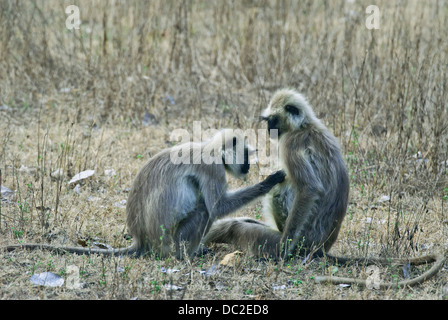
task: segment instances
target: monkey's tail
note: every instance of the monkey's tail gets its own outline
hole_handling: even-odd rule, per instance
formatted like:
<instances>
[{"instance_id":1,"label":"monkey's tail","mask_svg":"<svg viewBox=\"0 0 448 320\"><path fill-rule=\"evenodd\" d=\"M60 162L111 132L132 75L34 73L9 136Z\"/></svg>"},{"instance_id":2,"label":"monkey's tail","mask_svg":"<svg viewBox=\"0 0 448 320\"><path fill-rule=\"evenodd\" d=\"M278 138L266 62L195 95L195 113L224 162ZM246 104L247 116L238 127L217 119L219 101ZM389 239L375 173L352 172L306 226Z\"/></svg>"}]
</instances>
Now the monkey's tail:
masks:
<instances>
[{"instance_id":1,"label":"monkey's tail","mask_svg":"<svg viewBox=\"0 0 448 320\"><path fill-rule=\"evenodd\" d=\"M215 221L209 231L206 235L204 241L205 245L212 243L225 243L234 245L243 250L248 249L252 254L260 256L266 255L272 257L278 257L282 249L280 246L282 235L279 231L272 228L266 224L250 218L228 218Z\"/></svg>"},{"instance_id":2,"label":"monkey's tail","mask_svg":"<svg viewBox=\"0 0 448 320\"><path fill-rule=\"evenodd\" d=\"M408 259L404 258L372 258L374 257L365 258L340 256L336 256L322 253L320 256L326 258L335 263L342 265L354 264L355 263L367 265L371 264L390 265L396 265L396 266L408 264L416 266L428 263L436 262L439 256L438 254L432 254Z\"/></svg>"},{"instance_id":3,"label":"monkey's tail","mask_svg":"<svg viewBox=\"0 0 448 320\"><path fill-rule=\"evenodd\" d=\"M7 251L9 252L20 249L31 250L45 250L62 254L68 253L83 254L99 254L113 256L127 255L131 255L138 254L138 250L137 250L135 245L133 243L131 246L124 248L112 249L90 248L77 247L61 246L56 246L44 244L21 244L17 245L11 245L3 247L0 247L0 251Z\"/></svg>"},{"instance_id":4,"label":"monkey's tail","mask_svg":"<svg viewBox=\"0 0 448 320\"><path fill-rule=\"evenodd\" d=\"M423 282L434 276L442 267L445 261L445 256L441 254L433 254L420 257L408 259L392 259L370 258L365 259L359 258L339 257L327 255L330 259L339 263L345 264L357 262L369 264L374 263L378 263L384 265L392 264L399 265L403 265L407 264L414 265L420 265L430 263L434 263L432 267L421 275L415 278L405 280L398 282L383 282L378 279L378 283L371 283L374 288L379 289L386 289L396 287L412 286ZM357 284L363 286L369 286L369 280L351 278L328 276L317 276L314 278L316 283L321 283L326 282L334 284Z\"/></svg>"}]
</instances>

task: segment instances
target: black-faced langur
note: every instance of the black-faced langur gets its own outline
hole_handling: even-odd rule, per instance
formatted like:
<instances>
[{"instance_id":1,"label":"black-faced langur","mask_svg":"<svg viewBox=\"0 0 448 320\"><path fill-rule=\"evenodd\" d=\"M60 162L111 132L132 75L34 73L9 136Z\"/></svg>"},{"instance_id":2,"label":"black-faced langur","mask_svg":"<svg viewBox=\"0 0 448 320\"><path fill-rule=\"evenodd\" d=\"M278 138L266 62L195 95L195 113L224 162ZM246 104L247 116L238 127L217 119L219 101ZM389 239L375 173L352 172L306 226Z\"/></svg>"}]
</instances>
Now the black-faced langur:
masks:
<instances>
[{"instance_id":1,"label":"black-faced langur","mask_svg":"<svg viewBox=\"0 0 448 320\"><path fill-rule=\"evenodd\" d=\"M268 130L277 129L280 163L287 176L284 182L274 187L264 200L263 212L265 217L265 223L249 218L234 218L222 219L215 222L206 237L205 243L228 243L236 245L243 250L248 249L254 255L281 258L298 256L305 257L311 253L319 257L326 255L333 260L342 263L358 261L367 262L390 263L391 260L335 257L327 254L336 240L347 209L349 192L349 179L339 145L335 137L315 115L313 110L303 95L291 89L281 89L274 94L267 108L261 115L261 119L267 122ZM431 255L420 258L392 260L392 263L404 264L408 263L419 264L437 261L432 270L425 278L437 272L442 260L439 255ZM329 281L328 277L317 279Z\"/></svg>"},{"instance_id":2,"label":"black-faced langur","mask_svg":"<svg viewBox=\"0 0 448 320\"><path fill-rule=\"evenodd\" d=\"M253 200L268 193L274 186L286 179L283 170L273 173L260 183L233 191L229 191L226 179L226 171L237 178L244 178L249 172L249 155L254 151L246 142L246 138L237 130L225 129L220 131L209 140L199 143L191 142L163 150L150 159L140 170L134 180L128 197L126 210L128 231L133 236L133 242L129 247L116 249L106 249L71 247L60 247L43 244L31 244L11 245L1 249L10 251L18 248L31 249L43 249L84 254L96 253L113 255L130 254L140 255L151 252L162 258L168 256L174 248L176 257L183 258L185 253L190 257L203 252L202 240L215 219L220 218L239 209Z\"/></svg>"}]
</instances>

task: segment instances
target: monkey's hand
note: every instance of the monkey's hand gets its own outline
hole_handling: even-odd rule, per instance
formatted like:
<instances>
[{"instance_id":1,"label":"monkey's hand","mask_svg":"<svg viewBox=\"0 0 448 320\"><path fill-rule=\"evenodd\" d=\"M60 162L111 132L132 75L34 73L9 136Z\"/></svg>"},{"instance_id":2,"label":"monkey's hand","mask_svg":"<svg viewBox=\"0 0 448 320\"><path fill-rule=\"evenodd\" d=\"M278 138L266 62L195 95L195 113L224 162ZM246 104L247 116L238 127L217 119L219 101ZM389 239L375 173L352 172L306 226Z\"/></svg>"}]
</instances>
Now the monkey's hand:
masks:
<instances>
[{"instance_id":1,"label":"monkey's hand","mask_svg":"<svg viewBox=\"0 0 448 320\"><path fill-rule=\"evenodd\" d=\"M275 186L275 185L284 181L286 176L286 174L283 170L279 170L267 177L262 183L263 186L268 188L270 189Z\"/></svg>"}]
</instances>

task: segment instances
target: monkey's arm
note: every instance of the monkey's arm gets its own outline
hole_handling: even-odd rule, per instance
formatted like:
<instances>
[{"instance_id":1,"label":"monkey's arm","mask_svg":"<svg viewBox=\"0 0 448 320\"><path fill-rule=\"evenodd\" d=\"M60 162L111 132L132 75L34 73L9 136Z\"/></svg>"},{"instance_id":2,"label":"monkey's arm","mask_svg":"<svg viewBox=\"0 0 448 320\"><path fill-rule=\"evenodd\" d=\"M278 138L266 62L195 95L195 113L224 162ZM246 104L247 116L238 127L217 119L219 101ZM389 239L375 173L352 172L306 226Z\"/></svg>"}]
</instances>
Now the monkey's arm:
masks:
<instances>
[{"instance_id":1,"label":"monkey's arm","mask_svg":"<svg viewBox=\"0 0 448 320\"><path fill-rule=\"evenodd\" d=\"M255 199L267 193L277 184L284 181L285 175L284 171L280 170L271 175L263 181L257 184L234 191L227 191L223 185L215 182L213 185L207 185L201 190L203 194L205 203L211 217L219 218L237 210Z\"/></svg>"}]
</instances>

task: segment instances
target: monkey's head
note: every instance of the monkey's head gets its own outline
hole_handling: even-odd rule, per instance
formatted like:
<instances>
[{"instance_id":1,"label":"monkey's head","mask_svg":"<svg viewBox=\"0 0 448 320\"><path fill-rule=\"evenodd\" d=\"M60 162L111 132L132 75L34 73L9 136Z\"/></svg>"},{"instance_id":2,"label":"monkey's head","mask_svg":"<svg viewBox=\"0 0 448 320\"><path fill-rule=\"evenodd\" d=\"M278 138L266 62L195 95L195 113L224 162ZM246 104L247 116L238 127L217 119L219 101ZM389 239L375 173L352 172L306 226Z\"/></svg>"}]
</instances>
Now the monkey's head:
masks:
<instances>
[{"instance_id":1,"label":"monkey's head","mask_svg":"<svg viewBox=\"0 0 448 320\"><path fill-rule=\"evenodd\" d=\"M275 92L267 108L262 113L260 119L267 122L269 132L270 131L277 128L278 132L278 137L288 132L302 129L309 124L320 124L320 121L316 117L311 107L303 95L291 89L282 89Z\"/></svg>"},{"instance_id":2,"label":"monkey's head","mask_svg":"<svg viewBox=\"0 0 448 320\"><path fill-rule=\"evenodd\" d=\"M226 129L225 128L224 133L225 133L223 142L222 151L222 158L226 171L237 178L242 179L246 177L249 171L250 167L249 157L256 152L247 142L246 138L238 130Z\"/></svg>"}]
</instances>

